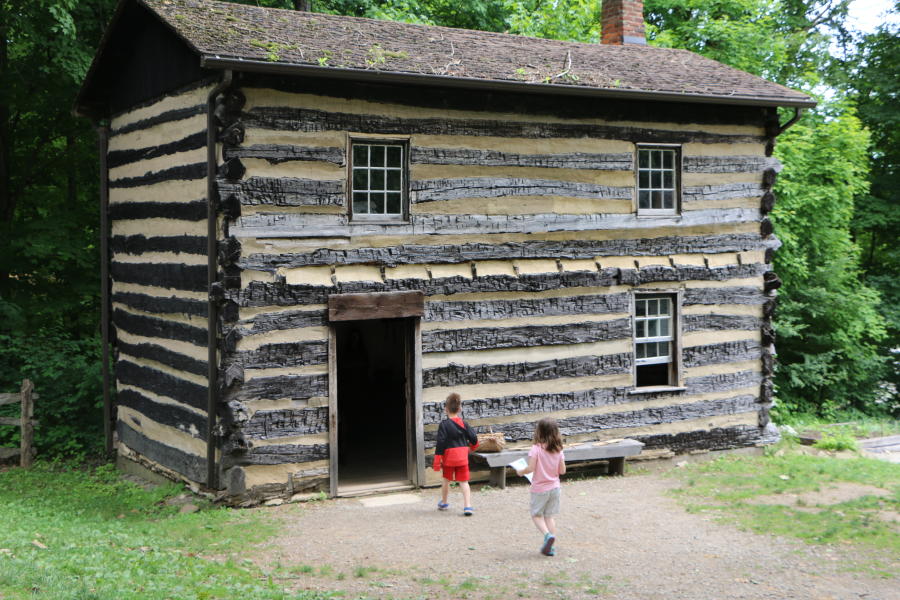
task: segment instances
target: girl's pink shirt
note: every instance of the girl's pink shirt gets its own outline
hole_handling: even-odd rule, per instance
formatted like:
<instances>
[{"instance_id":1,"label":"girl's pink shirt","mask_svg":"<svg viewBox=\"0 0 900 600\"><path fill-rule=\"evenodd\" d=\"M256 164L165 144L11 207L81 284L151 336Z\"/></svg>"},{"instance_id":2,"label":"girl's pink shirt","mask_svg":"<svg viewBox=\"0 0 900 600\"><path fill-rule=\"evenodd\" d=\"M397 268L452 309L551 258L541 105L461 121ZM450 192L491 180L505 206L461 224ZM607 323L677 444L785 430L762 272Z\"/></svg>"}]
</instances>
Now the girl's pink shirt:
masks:
<instances>
[{"instance_id":1,"label":"girl's pink shirt","mask_svg":"<svg viewBox=\"0 0 900 600\"><path fill-rule=\"evenodd\" d=\"M538 493L549 491L560 486L559 472L560 466L565 460L563 452L553 453L548 452L542 444L534 444L528 454L529 458L536 457L535 466L532 478L531 492Z\"/></svg>"}]
</instances>

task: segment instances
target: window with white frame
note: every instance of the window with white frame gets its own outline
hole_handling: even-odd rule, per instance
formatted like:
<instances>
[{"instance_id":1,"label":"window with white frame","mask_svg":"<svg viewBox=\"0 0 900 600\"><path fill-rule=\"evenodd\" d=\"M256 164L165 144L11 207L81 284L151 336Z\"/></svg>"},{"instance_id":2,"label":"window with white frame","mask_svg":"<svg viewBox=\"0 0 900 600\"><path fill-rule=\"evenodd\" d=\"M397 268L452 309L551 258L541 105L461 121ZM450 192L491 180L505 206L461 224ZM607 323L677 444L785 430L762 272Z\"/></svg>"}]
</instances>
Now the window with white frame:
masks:
<instances>
[{"instance_id":1,"label":"window with white frame","mask_svg":"<svg viewBox=\"0 0 900 600\"><path fill-rule=\"evenodd\" d=\"M679 203L679 192L680 150L676 147L640 146L637 149L637 213L644 215L668 215L677 214Z\"/></svg>"},{"instance_id":2,"label":"window with white frame","mask_svg":"<svg viewBox=\"0 0 900 600\"><path fill-rule=\"evenodd\" d=\"M405 167L406 145L402 143L370 141L352 141L351 146L351 172L350 177L352 218L357 219L403 219L406 212L406 171Z\"/></svg>"},{"instance_id":3,"label":"window with white frame","mask_svg":"<svg viewBox=\"0 0 900 600\"><path fill-rule=\"evenodd\" d=\"M635 368L635 387L662 386L675 385L675 295L660 294L642 295L635 295L634 336Z\"/></svg>"}]
</instances>

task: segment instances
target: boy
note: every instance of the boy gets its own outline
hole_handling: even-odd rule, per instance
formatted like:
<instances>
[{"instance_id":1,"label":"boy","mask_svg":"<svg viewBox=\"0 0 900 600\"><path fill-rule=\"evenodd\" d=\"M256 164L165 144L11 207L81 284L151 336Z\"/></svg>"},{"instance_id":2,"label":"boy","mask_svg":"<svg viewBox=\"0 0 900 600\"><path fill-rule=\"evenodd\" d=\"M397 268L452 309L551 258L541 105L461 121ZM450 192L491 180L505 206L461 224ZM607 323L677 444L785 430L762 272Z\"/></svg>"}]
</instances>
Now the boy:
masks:
<instances>
[{"instance_id":1,"label":"boy","mask_svg":"<svg viewBox=\"0 0 900 600\"><path fill-rule=\"evenodd\" d=\"M468 452L478 446L477 436L459 415L461 408L460 394L452 393L445 399L444 407L448 418L443 420L439 426L433 467L435 471L440 471L443 465L443 478L441 492L441 499L438 503L438 510L445 510L449 508L448 498L450 481L457 481L463 493L464 504L463 515L472 517L471 496L469 480Z\"/></svg>"}]
</instances>

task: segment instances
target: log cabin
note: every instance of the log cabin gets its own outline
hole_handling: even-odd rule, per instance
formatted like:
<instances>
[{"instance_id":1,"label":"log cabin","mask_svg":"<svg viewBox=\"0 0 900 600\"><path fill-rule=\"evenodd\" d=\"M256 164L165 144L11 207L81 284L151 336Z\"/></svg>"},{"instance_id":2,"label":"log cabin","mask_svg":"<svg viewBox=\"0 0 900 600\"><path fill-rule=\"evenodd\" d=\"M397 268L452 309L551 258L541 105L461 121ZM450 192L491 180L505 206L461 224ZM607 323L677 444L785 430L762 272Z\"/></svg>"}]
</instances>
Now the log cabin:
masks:
<instances>
[{"instance_id":1,"label":"log cabin","mask_svg":"<svg viewBox=\"0 0 900 600\"><path fill-rule=\"evenodd\" d=\"M76 112L95 121L100 139L103 308L105 411L108 445L122 463L206 488L239 504L314 492L335 495L436 484L439 475L428 469L444 399L451 390L463 395L463 416L479 430L503 431L511 447L528 446L538 418L555 416L568 442L633 437L651 454L730 449L764 444L778 437L769 422L774 358L773 313L779 281L770 264L779 243L768 220L779 163L772 156L775 138L814 102L808 96L689 52L646 45L640 0L606 0L603 7L602 43L586 44L199 0L121 0L76 101Z\"/></svg>"}]
</instances>

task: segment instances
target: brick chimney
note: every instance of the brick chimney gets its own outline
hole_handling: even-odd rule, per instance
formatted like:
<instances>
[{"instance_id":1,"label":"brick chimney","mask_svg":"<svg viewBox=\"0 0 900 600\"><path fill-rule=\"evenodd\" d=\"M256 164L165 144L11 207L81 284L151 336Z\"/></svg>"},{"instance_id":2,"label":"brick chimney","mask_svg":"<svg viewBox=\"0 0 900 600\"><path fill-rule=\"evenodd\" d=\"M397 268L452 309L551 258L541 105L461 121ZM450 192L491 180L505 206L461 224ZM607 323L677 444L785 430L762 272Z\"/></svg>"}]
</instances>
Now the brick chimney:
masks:
<instances>
[{"instance_id":1,"label":"brick chimney","mask_svg":"<svg viewBox=\"0 0 900 600\"><path fill-rule=\"evenodd\" d=\"M633 44L646 44L643 14L643 0L602 0L601 27L601 43L614 45Z\"/></svg>"}]
</instances>

